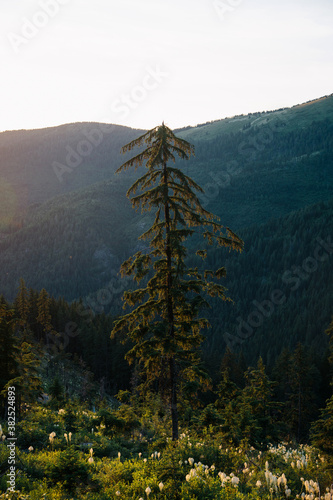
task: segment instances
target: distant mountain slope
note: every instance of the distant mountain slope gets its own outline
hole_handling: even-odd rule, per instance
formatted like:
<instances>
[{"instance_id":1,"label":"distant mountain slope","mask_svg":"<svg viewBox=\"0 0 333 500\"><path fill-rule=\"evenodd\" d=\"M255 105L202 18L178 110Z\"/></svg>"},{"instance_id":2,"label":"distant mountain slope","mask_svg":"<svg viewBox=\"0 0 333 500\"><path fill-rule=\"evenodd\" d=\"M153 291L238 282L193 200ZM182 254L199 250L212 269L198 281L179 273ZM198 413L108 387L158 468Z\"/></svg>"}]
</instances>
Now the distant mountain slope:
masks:
<instances>
[{"instance_id":1,"label":"distant mountain slope","mask_svg":"<svg viewBox=\"0 0 333 500\"><path fill-rule=\"evenodd\" d=\"M36 203L42 203L56 196L79 190L112 177L115 170L126 157L120 156L120 148L144 131L121 126L92 123L77 123L36 130L21 130L0 133L0 195L6 202L6 206L0 206L0 228L8 225L9 221L21 221L29 206ZM278 155L284 162L283 153L287 145L295 139L295 133L308 130L314 124L333 124L333 96L328 96L308 103L273 112L264 112L229 118L176 131L180 136L196 145L197 159L202 160L191 173L206 182L215 183L209 173L217 171L225 177L219 182L227 185L229 177L235 178L245 165L251 164L256 171L256 162L265 157L275 161ZM300 147L288 161L298 160L305 154L322 154L321 146L316 139L311 149L311 139L306 149ZM278 150L275 143L279 142ZM187 168L193 168L190 163Z\"/></svg>"},{"instance_id":2,"label":"distant mountain slope","mask_svg":"<svg viewBox=\"0 0 333 500\"><path fill-rule=\"evenodd\" d=\"M219 359L226 345L237 351L242 349L248 362L253 364L261 355L267 364L271 366L284 347L293 349L299 341L311 347L314 357L324 355L328 345L328 339L324 332L330 322L333 311L333 199L293 212L282 218L272 220L262 225L241 229L240 234L246 244L242 255L228 254L222 250L215 250L209 254L208 263L215 266L225 264L227 271L225 282L234 304L215 302L209 314L213 328L207 334L206 351Z\"/></svg>"},{"instance_id":3,"label":"distant mountain slope","mask_svg":"<svg viewBox=\"0 0 333 500\"><path fill-rule=\"evenodd\" d=\"M25 278L29 286L48 289L51 294L62 295L69 300L91 294L115 281L120 262L143 244L136 240L148 222L132 210L126 196L127 189L141 171L125 172L116 177L113 172L128 156L120 156L120 147L143 132L125 127L87 123L81 123L39 130L0 133L0 266L3 271L0 276L0 291L10 298L14 296L20 276ZM263 223L333 197L333 96L277 112L251 114L246 117L237 117L178 131L179 135L194 143L196 151L195 159L177 164L206 190L200 199L205 207L220 216L222 224L230 226L236 233L247 227Z\"/></svg>"},{"instance_id":4,"label":"distant mountain slope","mask_svg":"<svg viewBox=\"0 0 333 500\"><path fill-rule=\"evenodd\" d=\"M179 135L185 139L191 141L210 140L215 138L220 135L240 132L250 128L255 128L268 125L273 129L278 129L283 121L288 130L307 126L313 121L318 121L328 119L333 122L333 94L307 102L296 105L291 108L283 108L273 111L251 113L247 115L239 115L237 116L200 124L195 127L187 127L183 129L178 129Z\"/></svg>"},{"instance_id":5,"label":"distant mountain slope","mask_svg":"<svg viewBox=\"0 0 333 500\"><path fill-rule=\"evenodd\" d=\"M37 130L24 130L0 133L0 185L6 186L6 192L10 191L15 203L15 218L19 219L24 215L31 204L42 203L56 196L81 189L110 178L123 159L120 154L120 150L123 145L139 135L141 131L121 126L92 123L78 123Z\"/></svg>"}]
</instances>

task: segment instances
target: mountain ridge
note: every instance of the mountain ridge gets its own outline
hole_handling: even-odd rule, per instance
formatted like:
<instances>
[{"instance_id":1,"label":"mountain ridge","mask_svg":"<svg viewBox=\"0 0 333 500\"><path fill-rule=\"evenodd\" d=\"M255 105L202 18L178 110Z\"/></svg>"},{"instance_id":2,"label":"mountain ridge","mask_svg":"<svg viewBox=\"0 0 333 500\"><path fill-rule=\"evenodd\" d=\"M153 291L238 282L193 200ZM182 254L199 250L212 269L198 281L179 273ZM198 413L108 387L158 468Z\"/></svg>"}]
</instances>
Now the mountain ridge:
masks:
<instances>
[{"instance_id":1,"label":"mountain ridge","mask_svg":"<svg viewBox=\"0 0 333 500\"><path fill-rule=\"evenodd\" d=\"M120 263L136 251L144 249L144 243L137 240L151 222L151 215L134 212L126 195L128 188L144 169L114 175L116 170L130 155L120 155L120 148L141 134L142 130L112 125L83 122L34 131L0 134L0 265L3 272L0 276L0 291L10 300L16 295L20 277L24 278L28 286L37 289L46 288L50 294L72 301L81 298L99 307L98 297L111 297L111 301L104 304L109 313L120 314L120 295L130 284L120 279L118 274ZM222 120L181 131L176 134L194 144L196 155L188 161L176 162L176 166L192 177L206 191L198 196L203 206L220 217L221 223L245 238L245 250L251 239L250 227L260 243L252 257L255 270L259 262L266 271L263 283L273 281L275 246L284 249L279 232L268 230L273 243L266 241L263 231L277 220L284 224L286 240L292 241L291 234L298 229L293 220L299 217L304 230L299 245L306 248L306 217L310 220L309 233L315 241L316 217L305 211L310 205L319 215L333 199L333 95L284 110L251 114L239 119ZM260 292L262 283L253 275L247 260L239 256L236 263L229 264L229 258L222 255L218 265L231 265L232 298L243 306L239 311L248 314L248 305L254 298L254 288L249 286L247 292L241 284L244 279L255 281ZM323 317L328 317L331 293L321 270L319 287L328 292L319 299L312 293L315 311L319 308L318 299L325 302ZM311 344L313 332L323 331L322 318L320 327L314 321L307 335ZM226 330L231 334L235 321L229 320L231 312L222 308L227 319ZM280 265L292 265L287 252ZM309 307L306 297L300 296L300 304ZM286 330L292 331L290 310ZM290 301L297 307L296 293ZM273 250L265 256L265 245ZM297 332L302 328L300 324L293 329ZM189 243L190 254L194 243ZM327 218L327 228L332 223ZM326 275L332 276L328 267ZM264 294L255 300L263 300ZM213 331L219 331L216 323Z\"/></svg>"}]
</instances>

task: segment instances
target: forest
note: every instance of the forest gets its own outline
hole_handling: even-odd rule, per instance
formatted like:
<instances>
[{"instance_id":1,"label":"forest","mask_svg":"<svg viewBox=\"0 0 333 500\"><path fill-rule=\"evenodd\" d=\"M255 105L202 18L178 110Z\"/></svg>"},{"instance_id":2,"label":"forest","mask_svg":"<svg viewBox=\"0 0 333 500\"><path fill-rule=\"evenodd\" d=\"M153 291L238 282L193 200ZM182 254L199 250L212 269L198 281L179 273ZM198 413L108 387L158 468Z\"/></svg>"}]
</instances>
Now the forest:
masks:
<instances>
[{"instance_id":1,"label":"forest","mask_svg":"<svg viewBox=\"0 0 333 500\"><path fill-rule=\"evenodd\" d=\"M33 206L19 224L12 222L1 232L0 251L5 277L0 298L0 478L1 498L66 500L71 499L214 499L333 498L333 395L332 238L333 202L331 196L331 120L314 121L298 131L293 130L291 117L274 139L274 161L262 141L250 141L251 123L223 137L213 135L215 123L198 127L195 148L187 140L187 128L177 136L163 124L135 139L133 131L126 136L125 163L115 162L120 175L117 181L101 182ZM132 214L132 208L121 201L126 190L133 207L145 211L144 215ZM192 161L195 174L192 180L188 167L180 170L180 159ZM205 178L218 186L217 194L205 188ZM201 168L206 156L210 158L208 177ZM232 161L221 171L220 158ZM138 167L139 179L126 171ZM207 125L213 133L203 142ZM249 116L250 122L264 116ZM149 149L138 152L145 143ZM111 211L109 220L102 214Z\"/></svg>"}]
</instances>

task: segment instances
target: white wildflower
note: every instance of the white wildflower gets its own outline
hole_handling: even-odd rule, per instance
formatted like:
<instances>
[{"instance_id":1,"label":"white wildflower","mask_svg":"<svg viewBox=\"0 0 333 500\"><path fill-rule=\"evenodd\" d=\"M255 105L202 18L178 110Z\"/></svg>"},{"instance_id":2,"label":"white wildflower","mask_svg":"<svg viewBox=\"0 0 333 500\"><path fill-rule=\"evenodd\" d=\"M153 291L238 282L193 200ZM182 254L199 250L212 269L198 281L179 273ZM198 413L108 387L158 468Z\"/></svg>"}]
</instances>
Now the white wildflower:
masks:
<instances>
[{"instance_id":1,"label":"white wildflower","mask_svg":"<svg viewBox=\"0 0 333 500\"><path fill-rule=\"evenodd\" d=\"M236 487L237 487L239 482L239 478L235 476L233 476L231 480L231 484L235 485L233 486Z\"/></svg>"}]
</instances>

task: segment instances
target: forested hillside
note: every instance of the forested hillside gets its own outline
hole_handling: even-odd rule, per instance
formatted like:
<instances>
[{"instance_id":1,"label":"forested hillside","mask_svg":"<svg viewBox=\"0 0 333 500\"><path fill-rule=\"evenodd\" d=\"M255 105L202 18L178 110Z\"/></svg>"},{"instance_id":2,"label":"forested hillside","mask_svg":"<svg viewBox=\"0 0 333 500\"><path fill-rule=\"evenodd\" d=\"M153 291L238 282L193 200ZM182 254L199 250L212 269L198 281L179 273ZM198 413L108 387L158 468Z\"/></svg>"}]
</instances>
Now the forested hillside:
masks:
<instances>
[{"instance_id":1,"label":"forested hillside","mask_svg":"<svg viewBox=\"0 0 333 500\"><path fill-rule=\"evenodd\" d=\"M243 238L246 250L240 255L231 255L227 252L211 249L208 255L208 263L225 265L227 269L225 284L234 304L216 304L208 313L213 327L206 333L205 356L215 371L227 346L237 351L244 349L247 363L254 363L260 354L269 367L273 365L284 346L293 349L299 340L323 355L326 346L324 332L331 314L332 289L332 258L331 254L333 177L333 96L318 100L288 109L231 118L177 131L179 135L195 145L195 157L176 165L200 183L205 192L199 197L205 208L220 216L222 224L229 227ZM128 280L121 280L118 273L122 261L146 244L137 239L148 225L150 215L143 216L133 211L125 193L140 171L114 175L115 169L128 157L120 155L120 147L141 133L124 127L82 123L41 130L0 133L2 191L5 195L6 214L1 216L0 249L0 290L8 300L13 300L22 277L28 286L38 290L45 288L51 295L71 301L82 299L85 307L96 313L120 314L122 292L132 285ZM197 244L189 241L190 254Z\"/></svg>"},{"instance_id":2,"label":"forested hillside","mask_svg":"<svg viewBox=\"0 0 333 500\"><path fill-rule=\"evenodd\" d=\"M163 243L167 209L162 221L152 213L135 212L126 196L129 186L143 173L143 167L114 176L115 169L129 157L118 152L128 140L136 154L141 131L110 125L76 124L37 131L8 132L1 134L0 290L0 491L8 491L9 464L15 447L17 470L14 494L0 494L1 498L68 500L73 499L144 498L237 500L284 498L333 498L332 480L333 252L333 96L329 96L294 108L231 118L177 131L195 145L196 156L169 169L169 188L165 189L167 173L163 154L159 160L160 190L144 193L155 204L170 204L176 219L175 205L181 206L180 228L169 219ZM222 246L205 244L200 256L195 254L204 225L197 213L209 217L202 207L218 215L224 228L214 225L207 242L219 234ZM175 143L185 156L192 154L192 146L177 139L164 124L152 131L156 141L162 136L170 151ZM184 171L204 188L199 203L185 182ZM155 243L137 238L154 224ZM174 251L170 276L165 278L170 250ZM123 312L123 293L135 287L135 292L126 294L128 308ZM198 233L184 229L186 217ZM130 279L135 267L140 287ZM127 272L126 278L119 275L122 261ZM152 150L145 150L140 157L147 160ZM137 302L135 322L129 319ZM141 306L148 289L149 301ZM217 300L226 294L232 301Z\"/></svg>"}]
</instances>

